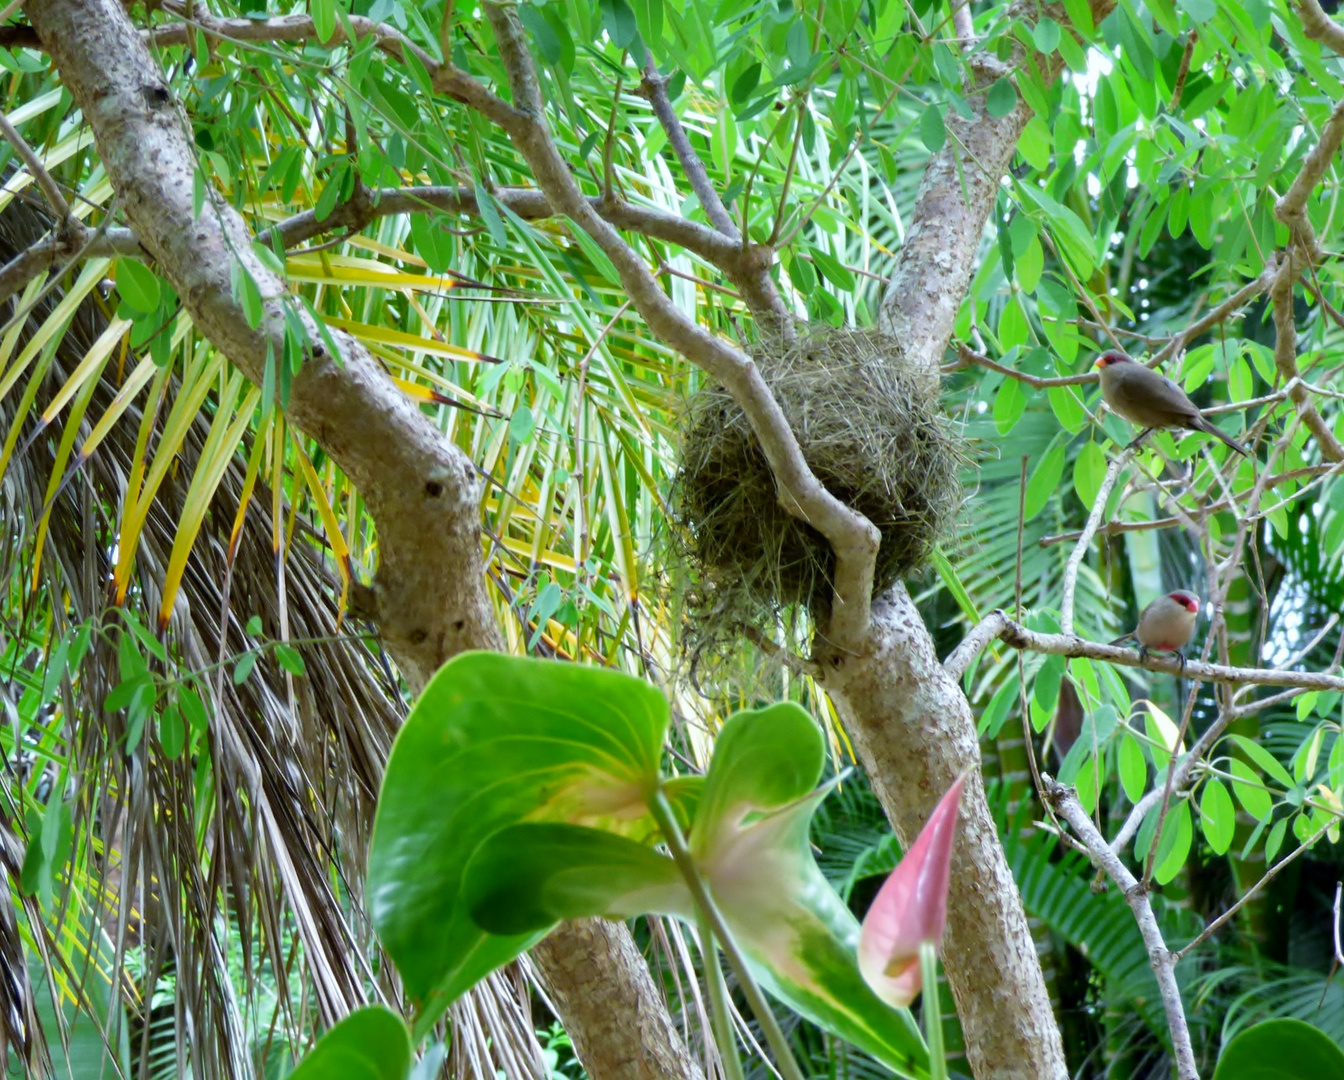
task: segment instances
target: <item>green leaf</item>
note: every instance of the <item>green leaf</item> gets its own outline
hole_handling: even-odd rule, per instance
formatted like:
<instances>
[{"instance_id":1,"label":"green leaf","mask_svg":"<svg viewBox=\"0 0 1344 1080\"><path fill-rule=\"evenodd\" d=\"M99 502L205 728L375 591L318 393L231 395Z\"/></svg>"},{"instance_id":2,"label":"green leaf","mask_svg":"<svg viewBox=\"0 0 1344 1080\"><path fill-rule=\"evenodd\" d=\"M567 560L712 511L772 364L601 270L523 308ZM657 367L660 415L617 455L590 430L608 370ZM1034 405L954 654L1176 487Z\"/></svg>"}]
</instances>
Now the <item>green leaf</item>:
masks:
<instances>
[{"instance_id":1,"label":"green leaf","mask_svg":"<svg viewBox=\"0 0 1344 1080\"><path fill-rule=\"evenodd\" d=\"M1190 17L1197 24L1202 24L1215 17L1217 13L1217 5L1215 0L1177 0L1178 4Z\"/></svg>"},{"instance_id":2,"label":"green leaf","mask_svg":"<svg viewBox=\"0 0 1344 1080\"><path fill-rule=\"evenodd\" d=\"M1229 770L1233 777L1233 790L1238 800L1249 814L1258 821L1266 821L1272 812L1273 800L1256 771L1239 759L1234 758L1229 763Z\"/></svg>"},{"instance_id":3,"label":"green leaf","mask_svg":"<svg viewBox=\"0 0 1344 1080\"><path fill-rule=\"evenodd\" d=\"M1344 1077L1344 1051L1321 1030L1303 1021L1290 1018L1278 1018L1259 1023L1242 1032L1227 1045L1220 1057L1213 1080L1322 1080L1326 1077Z\"/></svg>"},{"instance_id":4,"label":"green leaf","mask_svg":"<svg viewBox=\"0 0 1344 1080\"><path fill-rule=\"evenodd\" d=\"M153 313L158 309L161 297L161 282L155 274L137 260L123 258L117 260L116 280L118 292L128 305L137 311L146 314Z\"/></svg>"},{"instance_id":5,"label":"green leaf","mask_svg":"<svg viewBox=\"0 0 1344 1080\"><path fill-rule=\"evenodd\" d=\"M1044 508L1059 486L1062 477L1065 459L1065 447L1062 438L1057 436L1034 468L1028 480L1025 496L1024 515L1026 520L1033 520Z\"/></svg>"},{"instance_id":6,"label":"green leaf","mask_svg":"<svg viewBox=\"0 0 1344 1080\"><path fill-rule=\"evenodd\" d=\"M759 84L762 68L761 63L757 62L748 66L734 81L729 92L729 100L735 105L744 104Z\"/></svg>"},{"instance_id":7,"label":"green leaf","mask_svg":"<svg viewBox=\"0 0 1344 1080\"><path fill-rule=\"evenodd\" d=\"M492 970L514 958L535 939L531 935L489 936L472 923L461 897L462 872L479 843L499 829L524 819L601 826L641 841L655 833L644 802L658 782L663 737L670 718L666 700L655 688L617 671L473 652L454 657L429 683L399 733L386 769L369 858L368 893L373 922L410 995L422 1004L421 1025L431 1025L451 1001Z\"/></svg>"},{"instance_id":8,"label":"green leaf","mask_svg":"<svg viewBox=\"0 0 1344 1080\"><path fill-rule=\"evenodd\" d=\"M1234 734L1229 737L1262 771L1288 789L1294 788L1294 780L1286 769L1271 752L1253 740L1244 736Z\"/></svg>"},{"instance_id":9,"label":"green leaf","mask_svg":"<svg viewBox=\"0 0 1344 1080\"><path fill-rule=\"evenodd\" d=\"M196 691L190 687L184 685L177 688L177 700L179 706L193 730L203 733L209 729L209 713Z\"/></svg>"},{"instance_id":10,"label":"green leaf","mask_svg":"<svg viewBox=\"0 0 1344 1080\"><path fill-rule=\"evenodd\" d=\"M1006 435L1013 429L1025 409L1026 397L1019 380L1005 377L996 394L993 410L994 420L1000 435Z\"/></svg>"},{"instance_id":11,"label":"green leaf","mask_svg":"<svg viewBox=\"0 0 1344 1080\"><path fill-rule=\"evenodd\" d=\"M620 49L629 49L634 42L638 33L638 25L634 12L625 0L601 0L603 26L615 46Z\"/></svg>"},{"instance_id":12,"label":"green leaf","mask_svg":"<svg viewBox=\"0 0 1344 1080\"><path fill-rule=\"evenodd\" d=\"M510 419L508 429L510 441L515 444L522 444L531 439L536 427L536 422L531 408L525 404L519 404L515 409Z\"/></svg>"},{"instance_id":13,"label":"green leaf","mask_svg":"<svg viewBox=\"0 0 1344 1080\"><path fill-rule=\"evenodd\" d=\"M540 824L523 823L496 831L477 848L463 871L462 900L474 923L490 934L519 935L549 928L561 920L591 916L626 918L653 912L694 920L695 910L688 888L672 860L635 841L595 829L561 823Z\"/></svg>"},{"instance_id":14,"label":"green leaf","mask_svg":"<svg viewBox=\"0 0 1344 1080\"><path fill-rule=\"evenodd\" d=\"M247 621L245 625L245 631L248 635L255 636L260 636L263 632L263 621L259 615L253 614Z\"/></svg>"},{"instance_id":15,"label":"green leaf","mask_svg":"<svg viewBox=\"0 0 1344 1080\"><path fill-rule=\"evenodd\" d=\"M1026 293L1034 293L1039 283L1044 266L1043 248L1038 238L1033 236L1024 250L1015 260L1015 273L1020 286Z\"/></svg>"},{"instance_id":16,"label":"green leaf","mask_svg":"<svg viewBox=\"0 0 1344 1080\"><path fill-rule=\"evenodd\" d=\"M1210 777L1204 785L1200 805L1200 820L1203 834L1216 855L1224 855L1230 847L1235 829L1235 808L1230 794L1218 778Z\"/></svg>"},{"instance_id":17,"label":"green leaf","mask_svg":"<svg viewBox=\"0 0 1344 1080\"><path fill-rule=\"evenodd\" d=\"M501 247L508 247L508 233L498 209L496 202L480 183L474 183L474 190L475 199L480 216L494 242Z\"/></svg>"},{"instance_id":18,"label":"green leaf","mask_svg":"<svg viewBox=\"0 0 1344 1080\"><path fill-rule=\"evenodd\" d=\"M1145 792L1147 785L1147 767L1141 744L1136 736L1126 727L1121 737L1117 751L1118 769L1122 787L1129 802L1137 804Z\"/></svg>"},{"instance_id":19,"label":"green leaf","mask_svg":"<svg viewBox=\"0 0 1344 1080\"><path fill-rule=\"evenodd\" d=\"M161 713L159 725L159 741L165 755L172 760L178 758L185 747L185 726L181 712L177 706L169 705Z\"/></svg>"},{"instance_id":20,"label":"green leaf","mask_svg":"<svg viewBox=\"0 0 1344 1080\"><path fill-rule=\"evenodd\" d=\"M335 0L310 0L310 11L319 40L323 43L329 42L336 28L336 5Z\"/></svg>"},{"instance_id":21,"label":"green leaf","mask_svg":"<svg viewBox=\"0 0 1344 1080\"><path fill-rule=\"evenodd\" d=\"M410 1036L405 1024L398 1016L382 1006L370 1006L353 1012L325 1034L289 1075L289 1080L404 1080L412 1062L412 1048Z\"/></svg>"},{"instance_id":22,"label":"green leaf","mask_svg":"<svg viewBox=\"0 0 1344 1080\"><path fill-rule=\"evenodd\" d=\"M999 118L1009 115L1017 105L1018 99L1016 90L1010 78L1004 77L997 80L990 88L986 96L986 109L990 116Z\"/></svg>"},{"instance_id":23,"label":"green leaf","mask_svg":"<svg viewBox=\"0 0 1344 1080\"><path fill-rule=\"evenodd\" d=\"M845 266L831 255L813 246L810 250L814 263L823 276L842 291L849 292L855 290L856 282L853 273Z\"/></svg>"},{"instance_id":24,"label":"green leaf","mask_svg":"<svg viewBox=\"0 0 1344 1080\"><path fill-rule=\"evenodd\" d=\"M1095 502L1105 476L1107 463L1104 451L1098 443L1088 442L1081 449L1075 461L1073 476L1074 488L1084 508L1090 511Z\"/></svg>"},{"instance_id":25,"label":"green leaf","mask_svg":"<svg viewBox=\"0 0 1344 1080\"><path fill-rule=\"evenodd\" d=\"M717 741L689 845L699 856L716 843L715 838L721 831L736 827L733 818L749 812L746 808L778 808L812 793L820 777L825 751L818 728L806 711L794 703L781 703L758 710L743 710L725 723Z\"/></svg>"},{"instance_id":26,"label":"green leaf","mask_svg":"<svg viewBox=\"0 0 1344 1080\"><path fill-rule=\"evenodd\" d=\"M235 685L240 685L246 681L255 667L258 653L250 651L243 654L235 665L232 674L232 679Z\"/></svg>"},{"instance_id":27,"label":"green leaf","mask_svg":"<svg viewBox=\"0 0 1344 1080\"><path fill-rule=\"evenodd\" d=\"M152 692L153 678L146 672L138 672L124 679L107 695L104 701L104 709L109 712L115 712L128 707L143 687L148 686Z\"/></svg>"},{"instance_id":28,"label":"green leaf","mask_svg":"<svg viewBox=\"0 0 1344 1080\"><path fill-rule=\"evenodd\" d=\"M1174 879L1183 866L1189 853L1193 838L1193 830L1190 809L1186 800L1172 802L1168 812L1154 865L1153 875L1158 884L1164 885Z\"/></svg>"},{"instance_id":29,"label":"green leaf","mask_svg":"<svg viewBox=\"0 0 1344 1080\"><path fill-rule=\"evenodd\" d=\"M277 643L275 647L276 658L281 668L295 676L304 676L306 672L306 666L304 660L297 650L290 646L282 643Z\"/></svg>"},{"instance_id":30,"label":"green leaf","mask_svg":"<svg viewBox=\"0 0 1344 1080\"><path fill-rule=\"evenodd\" d=\"M254 330L259 326L264 309L259 288L250 273L240 260L234 259L231 265L231 276L232 295L241 307L249 327Z\"/></svg>"},{"instance_id":31,"label":"green leaf","mask_svg":"<svg viewBox=\"0 0 1344 1080\"><path fill-rule=\"evenodd\" d=\"M935 153L942 149L946 142L946 128L941 109L936 105L931 104L923 112L920 118L918 128L921 140L925 146L931 153Z\"/></svg>"},{"instance_id":32,"label":"green leaf","mask_svg":"<svg viewBox=\"0 0 1344 1080\"><path fill-rule=\"evenodd\" d=\"M1032 35L1033 41L1038 51L1047 55L1053 53L1060 43L1061 29L1058 23L1047 15L1041 19L1033 29Z\"/></svg>"}]
</instances>

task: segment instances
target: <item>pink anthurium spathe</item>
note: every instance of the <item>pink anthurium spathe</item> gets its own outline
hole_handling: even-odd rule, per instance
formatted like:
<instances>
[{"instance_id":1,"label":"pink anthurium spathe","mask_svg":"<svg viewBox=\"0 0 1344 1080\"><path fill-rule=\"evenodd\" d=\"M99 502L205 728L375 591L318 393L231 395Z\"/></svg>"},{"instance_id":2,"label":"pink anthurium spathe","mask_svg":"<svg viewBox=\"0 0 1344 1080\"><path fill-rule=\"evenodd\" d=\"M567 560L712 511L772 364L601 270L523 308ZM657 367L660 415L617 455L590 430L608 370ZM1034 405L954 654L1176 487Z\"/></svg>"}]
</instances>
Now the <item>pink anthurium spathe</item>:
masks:
<instances>
[{"instance_id":1,"label":"pink anthurium spathe","mask_svg":"<svg viewBox=\"0 0 1344 1080\"><path fill-rule=\"evenodd\" d=\"M921 990L920 946L924 944L940 945L946 921L952 851L964 774L945 793L911 847L880 889L862 923L858 948L859 969L866 983L882 1000L896 1007L908 1007Z\"/></svg>"}]
</instances>

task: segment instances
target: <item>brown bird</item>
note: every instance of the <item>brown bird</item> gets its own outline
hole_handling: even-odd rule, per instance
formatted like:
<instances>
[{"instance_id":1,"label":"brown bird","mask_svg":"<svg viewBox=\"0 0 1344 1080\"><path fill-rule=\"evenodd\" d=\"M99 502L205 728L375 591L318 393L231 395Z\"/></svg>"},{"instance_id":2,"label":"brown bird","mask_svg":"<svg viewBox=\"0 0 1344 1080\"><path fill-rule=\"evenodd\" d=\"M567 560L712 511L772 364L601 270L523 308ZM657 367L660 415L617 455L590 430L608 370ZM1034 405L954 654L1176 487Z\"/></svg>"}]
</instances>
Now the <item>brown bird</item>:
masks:
<instances>
[{"instance_id":1,"label":"brown bird","mask_svg":"<svg viewBox=\"0 0 1344 1080\"><path fill-rule=\"evenodd\" d=\"M1193 635L1200 608L1200 601L1194 594L1180 589L1155 599L1142 610L1136 630L1112 641L1112 646L1137 639L1141 658L1145 660L1150 650L1177 654L1183 670L1185 663L1183 650Z\"/></svg>"},{"instance_id":2,"label":"brown bird","mask_svg":"<svg viewBox=\"0 0 1344 1080\"><path fill-rule=\"evenodd\" d=\"M1105 353L1097 359L1103 397L1114 412L1142 429L1135 443L1154 428L1182 428L1201 431L1214 435L1239 454L1249 456L1248 449L1227 435L1205 417L1178 385L1158 372L1134 361L1125 353L1113 350Z\"/></svg>"}]
</instances>

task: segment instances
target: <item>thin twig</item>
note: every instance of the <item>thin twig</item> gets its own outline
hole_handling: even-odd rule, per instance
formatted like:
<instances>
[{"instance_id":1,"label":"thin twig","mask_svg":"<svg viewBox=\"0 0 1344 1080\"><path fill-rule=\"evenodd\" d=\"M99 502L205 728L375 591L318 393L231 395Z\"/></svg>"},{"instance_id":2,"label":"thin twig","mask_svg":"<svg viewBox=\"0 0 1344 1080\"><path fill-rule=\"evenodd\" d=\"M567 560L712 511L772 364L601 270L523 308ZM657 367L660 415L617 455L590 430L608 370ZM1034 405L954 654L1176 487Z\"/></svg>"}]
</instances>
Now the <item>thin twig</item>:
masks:
<instances>
[{"instance_id":1,"label":"thin twig","mask_svg":"<svg viewBox=\"0 0 1344 1080\"><path fill-rule=\"evenodd\" d=\"M1061 608L1061 632L1065 635L1072 635L1074 631L1074 615L1076 584L1079 570L1099 524L1107 502L1122 469L1134 452L1127 448L1109 463L1102 483L1095 498L1094 503L1076 544L1066 563L1063 578L1063 588Z\"/></svg>"},{"instance_id":2,"label":"thin twig","mask_svg":"<svg viewBox=\"0 0 1344 1080\"><path fill-rule=\"evenodd\" d=\"M1249 684L1344 692L1344 678L1313 672L1287 671L1279 669L1240 667L1189 660L1182 669L1175 658L1150 654L1142 661L1134 650L1090 641L1074 635L1036 633L1009 619L1000 609L986 618L1003 620L1003 628L987 640L999 639L1014 648L1050 655L1097 660L1121 666L1179 675L1213 683Z\"/></svg>"},{"instance_id":3,"label":"thin twig","mask_svg":"<svg viewBox=\"0 0 1344 1080\"><path fill-rule=\"evenodd\" d=\"M1198 1072L1180 990L1175 978L1174 967L1178 957L1169 950L1152 907L1150 896L1117 854L1110 849L1072 790L1046 776L1043 795L1048 803L1069 823L1093 864L1120 888L1134 915L1149 955L1149 961L1157 980L1172 1040L1172 1048L1180 1080L1198 1080Z\"/></svg>"},{"instance_id":4,"label":"thin twig","mask_svg":"<svg viewBox=\"0 0 1344 1080\"><path fill-rule=\"evenodd\" d=\"M71 210L59 186L49 172L43 162L27 143L5 114L0 110L0 133L15 149L42 190L53 210L58 223L58 228L62 233L76 236L85 228L72 214Z\"/></svg>"},{"instance_id":5,"label":"thin twig","mask_svg":"<svg viewBox=\"0 0 1344 1080\"><path fill-rule=\"evenodd\" d=\"M1177 962L1206 941L1225 925L1251 900L1286 867L1306 851L1310 849L1330 825L1322 825L1289 854L1269 869L1253 884L1225 911L1217 918L1208 924L1201 933L1185 946L1173 954Z\"/></svg>"}]
</instances>

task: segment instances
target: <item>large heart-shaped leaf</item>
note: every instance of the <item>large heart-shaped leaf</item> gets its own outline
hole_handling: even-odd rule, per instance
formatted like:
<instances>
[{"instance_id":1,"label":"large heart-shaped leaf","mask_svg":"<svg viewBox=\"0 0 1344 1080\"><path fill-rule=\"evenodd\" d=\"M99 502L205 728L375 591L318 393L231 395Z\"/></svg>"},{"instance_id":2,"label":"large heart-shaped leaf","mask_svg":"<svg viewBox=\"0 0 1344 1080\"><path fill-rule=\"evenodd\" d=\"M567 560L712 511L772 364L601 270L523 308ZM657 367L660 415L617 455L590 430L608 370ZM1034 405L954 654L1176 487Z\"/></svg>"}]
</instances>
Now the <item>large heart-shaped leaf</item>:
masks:
<instances>
[{"instance_id":1,"label":"large heart-shaped leaf","mask_svg":"<svg viewBox=\"0 0 1344 1080\"><path fill-rule=\"evenodd\" d=\"M1282 1018L1262 1022L1239 1034L1222 1052L1213 1080L1323 1080L1328 1077L1344 1077L1344 1051L1322 1031L1301 1020Z\"/></svg>"},{"instance_id":2,"label":"large heart-shaped leaf","mask_svg":"<svg viewBox=\"0 0 1344 1080\"><path fill-rule=\"evenodd\" d=\"M663 694L638 679L613 671L485 653L465 653L446 664L425 689L398 736L383 783L369 859L369 896L373 921L411 996L422 1006L418 1030L484 975L521 953L537 936L491 937L470 920L460 894L462 870L480 842L497 830L525 819L592 825L641 839L654 834L645 801L658 782L660 753L670 712Z\"/></svg>"},{"instance_id":3,"label":"large heart-shaped leaf","mask_svg":"<svg viewBox=\"0 0 1344 1080\"><path fill-rule=\"evenodd\" d=\"M479 846L463 874L463 899L473 919L480 927L494 934L523 934L546 928L561 920L596 915L621 918L654 912L694 919L694 907L684 879L672 860L637 842L603 831L575 825L524 823L497 831Z\"/></svg>"},{"instance_id":4,"label":"large heart-shaped leaf","mask_svg":"<svg viewBox=\"0 0 1344 1080\"><path fill-rule=\"evenodd\" d=\"M809 844L810 817L832 786L816 789L824 759L824 743L808 714L796 705L784 704L737 714L725 724L718 740L691 836L692 851L733 934L763 984L778 998L821 1026L873 1054L902 1076L926 1075L928 1050L910 1012L884 1004L862 979L855 956L860 926L817 866Z\"/></svg>"},{"instance_id":5,"label":"large heart-shaped leaf","mask_svg":"<svg viewBox=\"0 0 1344 1080\"><path fill-rule=\"evenodd\" d=\"M327 1032L303 1059L290 1075L290 1080L404 1080L411 1063L412 1049L408 1030L401 1018L380 1005L356 1010Z\"/></svg>"}]
</instances>

